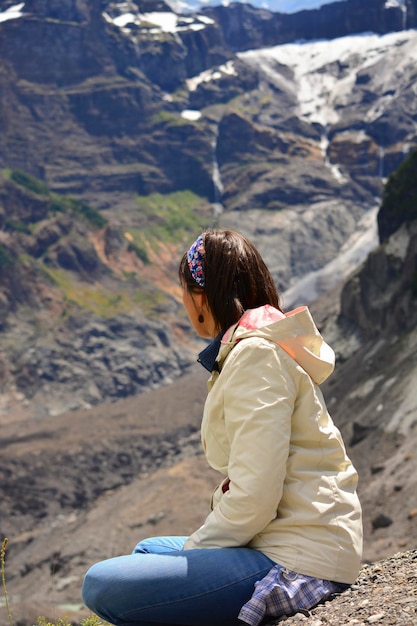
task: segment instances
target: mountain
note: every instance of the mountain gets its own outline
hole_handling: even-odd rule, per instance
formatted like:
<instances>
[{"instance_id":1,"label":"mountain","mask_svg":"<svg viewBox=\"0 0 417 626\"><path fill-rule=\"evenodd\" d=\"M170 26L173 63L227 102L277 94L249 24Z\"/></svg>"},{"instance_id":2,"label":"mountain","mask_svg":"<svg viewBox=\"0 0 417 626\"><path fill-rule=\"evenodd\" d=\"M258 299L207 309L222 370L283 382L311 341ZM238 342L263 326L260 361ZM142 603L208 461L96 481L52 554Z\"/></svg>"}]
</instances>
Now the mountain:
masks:
<instances>
[{"instance_id":1,"label":"mountain","mask_svg":"<svg viewBox=\"0 0 417 626\"><path fill-rule=\"evenodd\" d=\"M176 267L185 248L206 225L232 226L248 235L262 252L282 292L286 308L308 301L321 330L337 352L337 371L322 390L360 474L360 493L365 515L365 560L374 560L414 546L416 539L416 271L416 57L415 2L401 6L380 0L336 2L311 11L283 15L241 4L178 15L160 0L135 2L33 0L21 3L0 0L0 313L1 535L8 536L7 579L16 624L31 625L39 614L79 613L81 576L92 561L129 550L141 535L191 531L205 516L208 495L217 479L206 467L200 451L198 429L206 387L204 371L190 369L202 344L194 338L182 307Z\"/></svg>"},{"instance_id":2,"label":"mountain","mask_svg":"<svg viewBox=\"0 0 417 626\"><path fill-rule=\"evenodd\" d=\"M323 387L331 409L344 432L351 456L358 469L362 484L361 491L365 515L365 553L372 543L379 555L402 543L401 535L411 538L414 534L417 492L411 476L416 475L417 405L414 380L417 374L417 192L416 187L417 149L389 179L385 188L378 219L380 245L371 252L363 264L341 287L337 304L332 306L328 298L318 306L321 310L322 330L330 342L337 347L339 370L337 376Z\"/></svg>"},{"instance_id":3,"label":"mountain","mask_svg":"<svg viewBox=\"0 0 417 626\"><path fill-rule=\"evenodd\" d=\"M318 9L327 4L333 4L344 0L252 0L251 6L285 14L292 13L297 13L306 10ZM202 10L204 7L221 5L228 7L232 3L228 0L169 0L168 3L175 12L184 13ZM396 6L400 7L405 11L406 0L386 0L386 4L392 7Z\"/></svg>"},{"instance_id":4,"label":"mountain","mask_svg":"<svg viewBox=\"0 0 417 626\"><path fill-rule=\"evenodd\" d=\"M197 346L181 308L175 268L184 249L205 225L231 226L248 234L264 255L281 290L288 292L288 304L297 303L298 280L309 275L312 296L327 288L358 264L376 243L374 216L385 178L398 167L416 143L415 106L416 30L402 30L403 13L398 7L376 0L366 6L356 0L325 5L316 11L282 15L240 4L215 8L187 16L176 15L162 2L58 2L33 0L17 5L5 0L0 1L0 205L1 218L0 317L2 337L2 411L31 406L36 415L54 414L141 392L173 380L187 369ZM282 44L305 35L327 37L326 41ZM364 243L351 250L358 229L364 234ZM384 34L352 34L331 39L337 35L368 29ZM407 5L407 24L414 19L411 5Z\"/></svg>"},{"instance_id":5,"label":"mountain","mask_svg":"<svg viewBox=\"0 0 417 626\"><path fill-rule=\"evenodd\" d=\"M406 0L405 4L380 0L369 0L366 6L358 0L345 0L324 5L318 9L301 11L293 14L273 13L265 9L258 9L247 4L235 3L227 7L219 6L206 9L205 14L218 20L229 44L236 50L241 50L285 43L323 39L331 39L351 34L371 32L382 34L416 27L416 7L412 0Z\"/></svg>"},{"instance_id":6,"label":"mountain","mask_svg":"<svg viewBox=\"0 0 417 626\"><path fill-rule=\"evenodd\" d=\"M87 614L79 599L83 574L93 561L129 552L141 537L173 533L189 533L201 523L206 513L209 495L218 479L203 458L198 433L208 374L199 366L172 385L109 404L36 420L29 414L2 424L1 498L2 502L1 535L9 537L6 568L11 609L20 626L31 626L38 615L70 615L72 622ZM350 278L314 301L311 308L323 334L337 349L336 371L323 388L332 416L342 432L349 453L360 473L359 491L364 513L364 562L373 561L413 548L417 539L416 440L417 410L415 383L417 372L417 194L417 149L388 180L378 216L392 224L399 208L411 201L415 211L402 212L402 221L387 234L384 227L378 232L382 241ZM389 625L405 606L416 610L406 593L412 583L415 550L385 562L363 567L357 584L333 604L317 608L317 615L336 625L346 613L367 618L379 614L378 623ZM389 591L399 582L403 590L396 589L394 609ZM384 575L396 568L398 576ZM390 203L395 189L395 206Z\"/></svg>"}]
</instances>

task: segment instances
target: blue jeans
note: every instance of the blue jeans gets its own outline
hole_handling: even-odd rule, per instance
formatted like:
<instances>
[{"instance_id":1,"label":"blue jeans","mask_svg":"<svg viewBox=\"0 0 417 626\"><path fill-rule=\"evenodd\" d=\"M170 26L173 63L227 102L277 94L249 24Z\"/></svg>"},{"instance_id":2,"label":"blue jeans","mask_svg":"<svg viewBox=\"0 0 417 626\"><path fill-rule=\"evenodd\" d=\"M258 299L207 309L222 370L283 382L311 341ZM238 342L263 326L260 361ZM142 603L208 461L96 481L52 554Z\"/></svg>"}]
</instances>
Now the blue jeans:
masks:
<instances>
[{"instance_id":1,"label":"blue jeans","mask_svg":"<svg viewBox=\"0 0 417 626\"><path fill-rule=\"evenodd\" d=\"M255 582L263 578L276 563L258 551L243 547L231 548L181 550L187 537L155 537L140 542L131 555L121 556L97 563L90 568L85 577L82 593L86 606L103 619L117 626L159 626L168 624L172 626L237 626L242 623L237 617L241 608L252 596Z\"/></svg>"}]
</instances>

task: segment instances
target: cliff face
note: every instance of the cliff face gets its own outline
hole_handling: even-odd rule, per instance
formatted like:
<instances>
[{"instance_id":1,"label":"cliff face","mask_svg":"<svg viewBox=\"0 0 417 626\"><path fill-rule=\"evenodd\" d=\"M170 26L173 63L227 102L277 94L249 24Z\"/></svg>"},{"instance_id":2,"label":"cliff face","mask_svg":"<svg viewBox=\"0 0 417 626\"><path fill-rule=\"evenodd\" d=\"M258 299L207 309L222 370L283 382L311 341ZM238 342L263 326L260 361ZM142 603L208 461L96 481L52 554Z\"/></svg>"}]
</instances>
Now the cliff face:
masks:
<instances>
[{"instance_id":1,"label":"cliff face","mask_svg":"<svg viewBox=\"0 0 417 626\"><path fill-rule=\"evenodd\" d=\"M386 4L372 0L366 11L354 0L327 5L320 10L285 16L239 4L185 16L172 13L164 2L28 1L18 10L11 0L0 0L0 242L2 246L0 314L5 412L10 410L10 397L36 403L40 412L59 412L78 402L79 407L140 391L176 377L190 361L188 325L182 315L176 275L177 260L198 231L208 225L232 226L250 236L265 257L281 290L288 289L307 273L329 265L380 199L384 178L396 169L417 141L415 126L416 32L404 31L253 50L235 51L304 37L307 24L314 23L314 36L328 37L367 28L382 32L388 23ZM148 336L133 366L123 352L128 334ZM166 366L161 363L159 334L170 347ZM394 6L389 25L397 30L399 14ZM33 177L29 185L17 181L22 173ZM103 219L91 223L94 212ZM95 367L87 368L93 354Z\"/></svg>"},{"instance_id":2,"label":"cliff face","mask_svg":"<svg viewBox=\"0 0 417 626\"><path fill-rule=\"evenodd\" d=\"M383 334L395 336L415 327L417 319L416 284L417 254L417 225L415 221L411 224L405 224L401 227L381 246L370 254L361 273L347 283L342 292L342 315L348 320L358 326L365 337L370 338L376 338Z\"/></svg>"},{"instance_id":3,"label":"cliff face","mask_svg":"<svg viewBox=\"0 0 417 626\"><path fill-rule=\"evenodd\" d=\"M211 55L209 43L215 48L215 41L204 42L200 33L186 45L172 34L160 31L156 38L144 27L134 41L113 24L100 1L87 4L71 2L61 4L26 2L23 17L1 23L0 53L2 58L2 120L3 130L1 162L3 166L18 168L43 179L55 190L81 194L117 191L144 193L188 188L197 190L200 195L210 196L212 190L211 163L200 155L210 151L211 134L178 117L178 106L164 104L161 88L172 90L183 83L187 73L187 58L193 57L193 47L199 47L200 54L196 56L197 70L207 69L205 63L222 62L228 53ZM191 154L187 159L187 143L193 143ZM184 164L180 169L176 165L179 160Z\"/></svg>"},{"instance_id":4,"label":"cliff face","mask_svg":"<svg viewBox=\"0 0 417 626\"><path fill-rule=\"evenodd\" d=\"M344 287L341 298L341 315L359 328L366 339L401 334L415 328L417 320L417 151L414 152L389 179L384 192L382 205L378 215L379 233L381 244L375 251L370 254L363 267Z\"/></svg>"},{"instance_id":5,"label":"cliff face","mask_svg":"<svg viewBox=\"0 0 417 626\"><path fill-rule=\"evenodd\" d=\"M33 413L40 416L99 403L106 399L134 395L178 377L194 356L186 346L187 325L178 301L179 289L166 283L166 272L176 273L176 258L170 259L171 244L166 232L153 225L158 245L158 256L144 244L134 217L122 226L111 223L92 207L78 200L53 193L42 183L18 171L8 171L0 175L0 330L2 334L0 404L2 413L13 413L13 408L30 406ZM194 213L191 222L197 230L205 222L209 207L196 196L170 197L171 212L186 211L185 203L192 204ZM184 229L181 225L172 227L171 234L177 245L184 236ZM158 259L165 257L164 266L158 269ZM155 206L161 213L160 198L156 197Z\"/></svg>"},{"instance_id":6,"label":"cliff face","mask_svg":"<svg viewBox=\"0 0 417 626\"><path fill-rule=\"evenodd\" d=\"M410 118L413 93L394 74L396 50L392 46L383 81L378 79L382 68L368 64L356 74L350 107L341 98L336 102L339 120L319 120L300 114L297 93L300 72L287 61L271 63L269 67L247 56L236 57L235 50L256 49L289 41L328 38L365 31L382 32L400 30L400 7L388 8L382 0L372 0L371 6L353 0L326 5L319 10L289 15L274 14L239 3L189 17L174 15L164 3L74 2L53 3L28 0L20 17L0 22L1 149L0 166L18 168L44 180L52 190L80 195L99 208L107 208L122 197L127 204L134 193L168 192L186 188L213 201L217 193L213 179L213 158L218 157L225 195L222 199L225 208L245 207L234 186L236 178L235 164L242 169L252 152L252 160L284 164L290 180L287 191L281 179L273 188L265 166L251 169L245 187L246 205L294 205L312 196L306 176L290 181L307 157L318 188L316 195L348 195L361 202L372 202L372 196L381 192L380 179L393 171L404 157L402 147L415 141L414 123ZM354 58L336 58L315 71L331 75L331 81L341 84L352 73ZM339 189L322 156L336 167L346 164L353 179ZM240 118L254 138L247 145L248 133L239 134L236 120ZM404 67L402 81L410 74L409 85L413 85L413 73ZM198 110L200 117L184 117L188 109ZM2 0L3 15L11 2ZM381 172L381 146L384 150L384 165ZM212 150L219 136L218 153ZM250 192L254 185L262 194Z\"/></svg>"}]
</instances>

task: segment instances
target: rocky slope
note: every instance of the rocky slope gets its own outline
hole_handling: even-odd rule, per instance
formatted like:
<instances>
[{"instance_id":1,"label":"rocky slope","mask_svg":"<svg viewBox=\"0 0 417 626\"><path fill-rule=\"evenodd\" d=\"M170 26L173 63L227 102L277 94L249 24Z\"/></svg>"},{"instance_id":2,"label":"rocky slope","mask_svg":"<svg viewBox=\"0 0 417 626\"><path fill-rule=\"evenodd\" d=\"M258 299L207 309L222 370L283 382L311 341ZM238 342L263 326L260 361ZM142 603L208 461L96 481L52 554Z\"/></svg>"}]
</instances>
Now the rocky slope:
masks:
<instances>
[{"instance_id":1,"label":"rocky slope","mask_svg":"<svg viewBox=\"0 0 417 626\"><path fill-rule=\"evenodd\" d=\"M83 573L92 561L130 551L140 537L158 534L189 533L204 520L210 493L217 479L201 455L198 431L207 377L202 367L171 385L124 401L35 421L30 411L2 425L2 505L1 534L10 538L7 573L13 610L23 626L31 625L38 613L85 615L79 596ZM415 384L417 373L417 302L415 284L417 272L416 153L412 155L388 182L379 215L381 244L349 280L316 300L311 308L324 336L337 349L337 370L323 388L333 418L342 431L350 455L360 474L359 491L364 513L364 561L374 561L401 551L413 551L417 541L416 441L417 411ZM289 618L288 623L307 620L310 624L413 623L415 615L415 551L363 568L358 583L349 592L306 615ZM398 224L398 207L406 207Z\"/></svg>"},{"instance_id":2,"label":"rocky slope","mask_svg":"<svg viewBox=\"0 0 417 626\"><path fill-rule=\"evenodd\" d=\"M346 592L311 611L303 613L298 613L292 617L270 623L275 624L282 623L286 626L298 624L305 624L311 626L366 626L371 623L380 626L411 626L417 623L416 570L417 550L395 554L390 558L363 567L356 583Z\"/></svg>"},{"instance_id":3,"label":"rocky slope","mask_svg":"<svg viewBox=\"0 0 417 626\"><path fill-rule=\"evenodd\" d=\"M184 371L191 359L189 328L179 303L179 287L165 277L168 271L175 277L177 259L169 257L187 233L186 203L193 205L190 222L195 229L202 228L210 206L193 195L180 194L182 220L167 233L160 235L156 214L149 218L148 228L153 230L147 241L158 241L154 248L144 245L136 216L131 215L128 223L115 226L89 205L73 199L53 194L41 183L17 171L7 171L0 179L1 226L0 239L0 328L2 333L0 403L2 414L12 420L17 408L30 406L33 416L52 414L142 392L173 380ZM179 210L174 196L168 206L172 214ZM169 210L158 204L160 213ZM157 267L162 257L165 267Z\"/></svg>"},{"instance_id":4,"label":"rocky slope","mask_svg":"<svg viewBox=\"0 0 417 626\"><path fill-rule=\"evenodd\" d=\"M323 390L361 476L360 490L365 516L365 560L373 560L416 545L416 273L415 167L416 125L416 31L402 31L404 13L384 3L339 2L323 11L294 16L284 24L280 16L241 5L184 16L174 15L163 2L29 1L23 6L0 0L0 311L1 535L9 536L8 575L10 596L19 624L31 624L41 612L52 616L80 608L79 588L84 570L96 559L130 550L140 535L191 531L203 520L214 477L199 454L198 427L205 390L204 372L184 376L197 349L181 307L175 269L183 249L206 224L230 225L249 235L263 253L281 289L295 288L301 276L329 268L332 290L310 304L324 334L337 351L339 367ZM378 218L380 244L346 283L339 283L335 257L351 246L359 225L380 205L383 180L403 163L396 176L389 179ZM250 48L294 41L314 15L315 33L327 37L372 28L384 36L367 35L256 50ZM414 20L413 3L407 3L406 20ZM329 288L325 279L318 293Z\"/></svg>"},{"instance_id":5,"label":"rocky slope","mask_svg":"<svg viewBox=\"0 0 417 626\"><path fill-rule=\"evenodd\" d=\"M263 253L282 291L292 286L306 273L319 270L330 263L379 201L383 181L416 145L415 72L416 31L398 29L414 25L413 3L408 3L405 23L403 10L376 0L366 10L354 0L327 5L318 11L282 16L240 5L184 16L174 14L164 2L28 1L19 5L0 0L0 195L2 256L0 314L2 341L2 411L30 402L36 415L60 412L135 393L177 377L190 362L189 337L179 302L175 268L184 248L205 225L234 226L251 237ZM382 36L369 35L241 52L249 47L271 45L303 36L307 19L321 25L320 36L328 37L373 28L376 32L399 31ZM31 175L32 186L22 185L22 176ZM93 215L103 218L92 224Z\"/></svg>"},{"instance_id":6,"label":"rocky slope","mask_svg":"<svg viewBox=\"0 0 417 626\"><path fill-rule=\"evenodd\" d=\"M322 324L322 330L338 352L338 375L330 379L324 388L329 405L345 435L349 448L362 480L361 492L364 505L367 545L373 544L373 554L381 555L394 546L400 547L410 541L417 542L415 519L417 515L415 479L416 474L417 402L415 383L417 372L417 196L415 187L417 160L415 151L390 179L385 189L382 205L378 215L380 246L370 254L364 264L340 289L340 298L331 302L332 293L323 301L313 305Z\"/></svg>"},{"instance_id":7,"label":"rocky slope","mask_svg":"<svg viewBox=\"0 0 417 626\"><path fill-rule=\"evenodd\" d=\"M91 563L106 557L129 552L141 537L159 534L192 532L204 519L210 494L218 479L208 468L200 450L198 429L206 377L202 370L175 385L116 403L37 422L32 419L2 427L2 436L8 445L2 461L2 485L9 487L2 494L1 535L10 537L6 569L10 602L16 621L22 626L33 626L37 615L46 614L55 620L57 615L68 615L74 624L87 613L80 600L80 590L83 574ZM385 446L378 440L368 434L361 444L349 439L349 430L342 426L349 449L357 464L362 457L360 490L365 516L365 560L375 559L413 548L417 540L415 518L417 507L415 485L416 465L415 442L415 419L417 410L414 402L414 426L405 437L394 431L385 435ZM389 564L364 569L357 586L339 599L304 617L322 619L323 623L348 624L350 619L366 620L369 616L380 615L380 624L394 623L403 609L415 611L408 589L414 589L412 562L398 559ZM390 406L384 399L384 408L377 412L381 419L380 434ZM332 409L336 419L341 417L346 407L335 404ZM362 460L370 454L371 468ZM350 397L350 408L354 411L355 399ZM6 614L0 602L0 618ZM347 375L337 369L336 377ZM339 398L336 386L333 397Z\"/></svg>"}]
</instances>

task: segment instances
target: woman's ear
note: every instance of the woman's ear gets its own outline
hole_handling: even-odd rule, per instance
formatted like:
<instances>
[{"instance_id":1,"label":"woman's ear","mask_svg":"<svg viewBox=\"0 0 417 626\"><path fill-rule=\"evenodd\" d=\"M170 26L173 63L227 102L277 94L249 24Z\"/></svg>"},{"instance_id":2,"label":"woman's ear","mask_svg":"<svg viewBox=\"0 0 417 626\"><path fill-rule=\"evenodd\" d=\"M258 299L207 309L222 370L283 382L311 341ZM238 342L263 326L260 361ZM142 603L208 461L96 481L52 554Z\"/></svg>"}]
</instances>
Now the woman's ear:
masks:
<instances>
[{"instance_id":1,"label":"woman's ear","mask_svg":"<svg viewBox=\"0 0 417 626\"><path fill-rule=\"evenodd\" d=\"M205 292L201 291L197 291L199 292L193 292L192 297L193 300L197 310L200 311L204 308L206 307L207 300Z\"/></svg>"}]
</instances>

